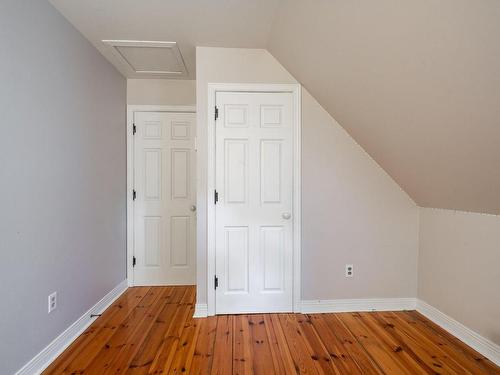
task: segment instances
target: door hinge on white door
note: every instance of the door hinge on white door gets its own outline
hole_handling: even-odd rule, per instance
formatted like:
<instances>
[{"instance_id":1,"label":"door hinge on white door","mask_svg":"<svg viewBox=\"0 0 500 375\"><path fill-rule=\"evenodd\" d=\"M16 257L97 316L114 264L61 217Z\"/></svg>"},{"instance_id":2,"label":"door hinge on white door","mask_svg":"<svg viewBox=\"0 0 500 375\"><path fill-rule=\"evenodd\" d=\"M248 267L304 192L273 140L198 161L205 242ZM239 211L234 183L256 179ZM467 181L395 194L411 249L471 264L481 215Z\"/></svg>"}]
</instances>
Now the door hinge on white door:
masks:
<instances>
[{"instance_id":1,"label":"door hinge on white door","mask_svg":"<svg viewBox=\"0 0 500 375\"><path fill-rule=\"evenodd\" d=\"M214 279L214 289L217 289L218 287L218 278L215 274Z\"/></svg>"},{"instance_id":2,"label":"door hinge on white door","mask_svg":"<svg viewBox=\"0 0 500 375\"><path fill-rule=\"evenodd\" d=\"M132 131L133 129L133 135L135 135L137 130L135 123L133 125Z\"/></svg>"},{"instance_id":3,"label":"door hinge on white door","mask_svg":"<svg viewBox=\"0 0 500 375\"><path fill-rule=\"evenodd\" d=\"M217 190L214 190L214 204L217 204L218 200L219 199Z\"/></svg>"},{"instance_id":4,"label":"door hinge on white door","mask_svg":"<svg viewBox=\"0 0 500 375\"><path fill-rule=\"evenodd\" d=\"M133 255L132 266L135 267L136 263L136 257L134 256Z\"/></svg>"},{"instance_id":5,"label":"door hinge on white door","mask_svg":"<svg viewBox=\"0 0 500 375\"><path fill-rule=\"evenodd\" d=\"M219 107L215 106L215 120L217 120L219 116L219 113L218 108Z\"/></svg>"},{"instance_id":6,"label":"door hinge on white door","mask_svg":"<svg viewBox=\"0 0 500 375\"><path fill-rule=\"evenodd\" d=\"M134 188L133 193L133 199L135 202L137 195L137 194Z\"/></svg>"}]
</instances>

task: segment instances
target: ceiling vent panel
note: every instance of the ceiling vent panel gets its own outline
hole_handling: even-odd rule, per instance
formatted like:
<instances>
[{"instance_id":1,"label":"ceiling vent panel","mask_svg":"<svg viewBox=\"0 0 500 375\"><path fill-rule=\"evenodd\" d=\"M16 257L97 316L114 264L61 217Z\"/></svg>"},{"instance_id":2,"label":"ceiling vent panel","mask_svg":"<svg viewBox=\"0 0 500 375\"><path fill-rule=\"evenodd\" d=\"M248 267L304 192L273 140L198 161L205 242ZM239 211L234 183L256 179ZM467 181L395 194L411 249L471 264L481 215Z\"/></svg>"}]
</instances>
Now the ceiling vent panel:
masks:
<instances>
[{"instance_id":1,"label":"ceiling vent panel","mask_svg":"<svg viewBox=\"0 0 500 375\"><path fill-rule=\"evenodd\" d=\"M186 78L188 74L183 58L176 42L164 42L117 40L103 40L103 42L111 48L114 56L122 67L128 71L127 76L141 78L155 77L158 78Z\"/></svg>"}]
</instances>

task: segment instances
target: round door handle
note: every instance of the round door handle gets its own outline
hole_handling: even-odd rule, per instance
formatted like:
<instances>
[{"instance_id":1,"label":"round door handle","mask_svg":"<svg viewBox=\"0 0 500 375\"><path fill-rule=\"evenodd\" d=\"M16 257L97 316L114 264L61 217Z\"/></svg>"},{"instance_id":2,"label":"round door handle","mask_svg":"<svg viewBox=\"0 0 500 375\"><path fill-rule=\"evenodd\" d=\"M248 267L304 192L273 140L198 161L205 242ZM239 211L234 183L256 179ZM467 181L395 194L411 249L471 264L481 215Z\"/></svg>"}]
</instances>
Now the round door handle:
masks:
<instances>
[{"instance_id":1,"label":"round door handle","mask_svg":"<svg viewBox=\"0 0 500 375\"><path fill-rule=\"evenodd\" d=\"M196 211L196 206L195 205L191 205L190 208L191 211L194 212Z\"/></svg>"},{"instance_id":2,"label":"round door handle","mask_svg":"<svg viewBox=\"0 0 500 375\"><path fill-rule=\"evenodd\" d=\"M291 217L291 213L287 212L286 212L282 214L282 218L286 220L290 219Z\"/></svg>"}]
</instances>

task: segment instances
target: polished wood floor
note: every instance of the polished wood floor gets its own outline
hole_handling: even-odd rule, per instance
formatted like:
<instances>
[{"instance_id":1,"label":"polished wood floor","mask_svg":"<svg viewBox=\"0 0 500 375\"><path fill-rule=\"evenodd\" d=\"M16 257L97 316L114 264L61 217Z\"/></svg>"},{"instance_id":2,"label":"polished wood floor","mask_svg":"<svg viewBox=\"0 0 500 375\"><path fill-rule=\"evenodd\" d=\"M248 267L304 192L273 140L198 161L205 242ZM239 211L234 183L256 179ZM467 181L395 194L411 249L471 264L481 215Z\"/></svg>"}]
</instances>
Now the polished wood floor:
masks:
<instances>
[{"instance_id":1,"label":"polished wood floor","mask_svg":"<svg viewBox=\"0 0 500 375\"><path fill-rule=\"evenodd\" d=\"M266 314L222 316L199 319L192 319L196 288L188 287L131 287L109 308L46 370L44 374L178 374L315 374L500 374L500 368L416 312L345 313L337 314Z\"/></svg>"}]
</instances>

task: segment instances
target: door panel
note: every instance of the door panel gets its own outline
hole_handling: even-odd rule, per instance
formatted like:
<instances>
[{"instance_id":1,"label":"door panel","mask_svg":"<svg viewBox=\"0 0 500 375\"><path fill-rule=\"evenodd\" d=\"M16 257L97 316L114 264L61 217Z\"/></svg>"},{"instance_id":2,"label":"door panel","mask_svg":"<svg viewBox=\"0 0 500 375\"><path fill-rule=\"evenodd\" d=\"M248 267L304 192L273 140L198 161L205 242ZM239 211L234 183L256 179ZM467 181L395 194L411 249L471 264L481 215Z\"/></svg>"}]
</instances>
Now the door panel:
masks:
<instances>
[{"instance_id":1,"label":"door panel","mask_svg":"<svg viewBox=\"0 0 500 375\"><path fill-rule=\"evenodd\" d=\"M248 162L247 158L248 152L248 142L246 139L232 140L225 139L225 165L224 165L226 201L227 204L243 204L247 202L248 180Z\"/></svg>"},{"instance_id":2,"label":"door panel","mask_svg":"<svg viewBox=\"0 0 500 375\"><path fill-rule=\"evenodd\" d=\"M171 251L170 263L171 267L188 267L189 254L190 234L190 218L187 216L179 217L181 216L173 217L171 219L171 230L170 235L171 243L170 247Z\"/></svg>"},{"instance_id":3,"label":"door panel","mask_svg":"<svg viewBox=\"0 0 500 375\"><path fill-rule=\"evenodd\" d=\"M284 312L292 311L292 283L293 279L292 232L293 225L292 208L293 193L292 188L293 171L292 148L292 93L230 93L218 92L215 98L220 115L216 122L216 189L220 198L216 206L216 273L219 281L216 293L216 313Z\"/></svg>"},{"instance_id":4,"label":"door panel","mask_svg":"<svg viewBox=\"0 0 500 375\"><path fill-rule=\"evenodd\" d=\"M260 227L261 243L261 254L263 275L263 291L270 292L282 292L284 288L284 282L283 278L284 266L286 261L285 257L284 240L284 229L280 226L273 227Z\"/></svg>"},{"instance_id":5,"label":"door panel","mask_svg":"<svg viewBox=\"0 0 500 375\"><path fill-rule=\"evenodd\" d=\"M248 227L225 227L225 248L226 252L225 256L227 260L226 267L226 276L227 292L230 293L248 294L249 260L248 237Z\"/></svg>"},{"instance_id":6,"label":"door panel","mask_svg":"<svg viewBox=\"0 0 500 375\"><path fill-rule=\"evenodd\" d=\"M134 203L134 255L137 261L133 271L134 285L162 285L195 284L195 212L189 209L195 205L195 189L196 173L194 144L195 128L195 113L147 112L134 112L134 120L137 130L134 140L134 184L137 194Z\"/></svg>"}]
</instances>

